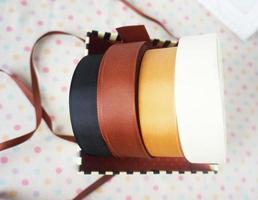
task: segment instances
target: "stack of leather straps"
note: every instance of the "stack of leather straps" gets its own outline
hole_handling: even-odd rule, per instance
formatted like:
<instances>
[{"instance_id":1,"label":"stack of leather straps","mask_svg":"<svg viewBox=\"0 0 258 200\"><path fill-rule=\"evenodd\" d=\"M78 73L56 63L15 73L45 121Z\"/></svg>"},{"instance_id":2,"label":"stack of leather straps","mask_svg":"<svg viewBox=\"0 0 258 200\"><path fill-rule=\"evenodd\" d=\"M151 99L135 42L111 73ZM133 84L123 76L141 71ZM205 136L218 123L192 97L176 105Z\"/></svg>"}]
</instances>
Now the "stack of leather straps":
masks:
<instances>
[{"instance_id":1,"label":"stack of leather straps","mask_svg":"<svg viewBox=\"0 0 258 200\"><path fill-rule=\"evenodd\" d=\"M138 172L144 174L150 172L159 173L163 171L170 173L176 171L180 173L188 172L195 173L199 171L204 173L217 172L211 163L191 163L185 157L180 142L178 133L174 98L174 69L177 46L177 42L154 40L150 38L144 26L118 27L118 35L107 33L101 34L96 31L87 33L88 41L86 47L89 53L79 63L74 73L70 90L70 111L72 126L76 140L81 148L81 164L79 169L86 174L97 172L101 174L116 174L122 172L131 173Z\"/></svg>"}]
</instances>

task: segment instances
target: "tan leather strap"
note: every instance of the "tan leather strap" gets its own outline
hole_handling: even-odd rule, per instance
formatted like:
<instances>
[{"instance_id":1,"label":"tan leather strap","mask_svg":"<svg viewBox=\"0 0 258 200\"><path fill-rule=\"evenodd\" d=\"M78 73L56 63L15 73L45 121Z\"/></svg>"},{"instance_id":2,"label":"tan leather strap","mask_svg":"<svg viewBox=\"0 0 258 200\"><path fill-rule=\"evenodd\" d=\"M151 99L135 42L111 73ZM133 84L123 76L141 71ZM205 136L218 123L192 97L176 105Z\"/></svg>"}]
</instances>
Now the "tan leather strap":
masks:
<instances>
[{"instance_id":1,"label":"tan leather strap","mask_svg":"<svg viewBox=\"0 0 258 200\"><path fill-rule=\"evenodd\" d=\"M155 157L184 157L181 148L177 126L177 121L175 108L174 85L175 71L176 49L174 46L169 48L153 49L146 52L142 60L139 79L139 89L138 100L140 125L144 143L149 153Z\"/></svg>"}]
</instances>

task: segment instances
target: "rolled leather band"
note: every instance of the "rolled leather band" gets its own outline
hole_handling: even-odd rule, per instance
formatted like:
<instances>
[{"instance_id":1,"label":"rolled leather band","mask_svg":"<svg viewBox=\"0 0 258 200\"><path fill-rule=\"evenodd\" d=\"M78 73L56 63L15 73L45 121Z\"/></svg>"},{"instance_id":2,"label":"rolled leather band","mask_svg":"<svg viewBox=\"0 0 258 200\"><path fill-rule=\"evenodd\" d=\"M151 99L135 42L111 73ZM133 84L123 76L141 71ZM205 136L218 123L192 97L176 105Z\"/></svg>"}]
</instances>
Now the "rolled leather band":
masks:
<instances>
[{"instance_id":1,"label":"rolled leather band","mask_svg":"<svg viewBox=\"0 0 258 200\"><path fill-rule=\"evenodd\" d=\"M77 66L72 79L70 90L69 102L70 108L70 114L73 131L78 144L84 152L91 155L102 156L107 156L111 154L106 145L104 141L100 132L98 121L96 100L97 96L97 80L99 68L102 57L102 55L88 55L81 60Z\"/></svg>"},{"instance_id":2,"label":"rolled leather band","mask_svg":"<svg viewBox=\"0 0 258 200\"><path fill-rule=\"evenodd\" d=\"M164 48L160 49L153 49L146 52L142 60L139 78L139 112L140 126L145 146L150 154L155 157L181 157L183 156L181 148L177 126L174 91L174 79L176 52L176 48Z\"/></svg>"},{"instance_id":3,"label":"rolled leather band","mask_svg":"<svg viewBox=\"0 0 258 200\"><path fill-rule=\"evenodd\" d=\"M149 156L143 144L138 122L138 108L137 104L138 94L138 77L140 64L145 51L151 47L145 42L130 42L132 43L116 44L110 47L105 53L101 62L98 79L97 92L97 103L99 124L103 137L113 156L118 157L147 157Z\"/></svg>"}]
</instances>

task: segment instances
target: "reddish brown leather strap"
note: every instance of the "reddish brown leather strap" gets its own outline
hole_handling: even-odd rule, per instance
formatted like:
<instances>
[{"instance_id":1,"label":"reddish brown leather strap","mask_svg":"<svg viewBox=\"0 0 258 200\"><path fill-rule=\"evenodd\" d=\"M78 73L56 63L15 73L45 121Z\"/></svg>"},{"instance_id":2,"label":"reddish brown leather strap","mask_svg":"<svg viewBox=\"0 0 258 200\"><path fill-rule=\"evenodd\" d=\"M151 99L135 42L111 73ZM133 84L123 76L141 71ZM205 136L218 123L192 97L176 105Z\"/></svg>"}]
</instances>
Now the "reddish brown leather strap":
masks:
<instances>
[{"instance_id":1,"label":"reddish brown leather strap","mask_svg":"<svg viewBox=\"0 0 258 200\"><path fill-rule=\"evenodd\" d=\"M94 171L98 171L102 173L109 172L113 172L114 174L118 172L128 172L126 173L135 172L145 172L152 171L156 172L163 171L169 172L176 171L182 172L187 171L191 171L193 172L198 171L207 172L213 170L209 164L196 164L188 162L184 157L154 157L150 159L148 158L123 158L91 156L86 154L81 154L82 161L81 165L80 170L86 173L90 173Z\"/></svg>"},{"instance_id":2,"label":"reddish brown leather strap","mask_svg":"<svg viewBox=\"0 0 258 200\"><path fill-rule=\"evenodd\" d=\"M108 49L104 55L101 63L98 77L97 94L97 103L99 124L102 135L113 155L117 157L147 157L149 156L143 144L138 123L137 96L137 87L140 63L144 53L144 52L151 47L145 42L131 42L133 43L115 44Z\"/></svg>"},{"instance_id":3,"label":"reddish brown leather strap","mask_svg":"<svg viewBox=\"0 0 258 200\"><path fill-rule=\"evenodd\" d=\"M1 70L0 71L4 72L9 75L11 79L15 81L18 87L22 90L25 95L33 105L35 108L36 121L36 125L34 129L31 131L21 136L8 140L4 142L0 143L0 151L3 150L7 149L22 143L29 139L34 133L37 129L41 122L42 117L44 118L48 126L52 131L53 133L51 120L47 113L43 109L41 105L40 95L38 81L33 60L35 49L40 40L50 35L56 34L69 35L74 36L81 40L81 42L85 40L81 38L70 33L59 31L51 31L44 34L37 39L32 48L32 49L30 57L30 66L31 78L32 92L28 89L24 83L18 79L15 75L6 73L5 71ZM61 138L70 141L75 141L73 136L58 134L54 134Z\"/></svg>"},{"instance_id":4,"label":"reddish brown leather strap","mask_svg":"<svg viewBox=\"0 0 258 200\"><path fill-rule=\"evenodd\" d=\"M122 42L126 43L129 42L149 41L150 41L150 38L148 34L146 28L145 30L145 26L141 25L135 25L133 26L128 26L120 27L116 29Z\"/></svg>"},{"instance_id":5,"label":"reddish brown leather strap","mask_svg":"<svg viewBox=\"0 0 258 200\"><path fill-rule=\"evenodd\" d=\"M90 185L84 190L76 196L73 200L80 200L87 196L99 187L110 180L113 176L114 175L106 175L104 176L103 176L94 182Z\"/></svg>"},{"instance_id":6,"label":"reddish brown leather strap","mask_svg":"<svg viewBox=\"0 0 258 200\"><path fill-rule=\"evenodd\" d=\"M38 117L36 117L36 124L35 128L31 131L23 135L16 138L11 139L0 143L0 151L10 148L28 140L33 134L38 127L41 121L41 118L42 116ZM0 71L8 75L17 85L25 95L28 99L35 107L36 113L37 113L38 108L36 108L36 105L34 101L33 96L30 90L26 87L24 83L19 80L14 74L10 74L0 69ZM44 111L42 112L46 114ZM41 107L40 109L42 109Z\"/></svg>"},{"instance_id":7,"label":"reddish brown leather strap","mask_svg":"<svg viewBox=\"0 0 258 200\"><path fill-rule=\"evenodd\" d=\"M63 35L67 35L72 36L78 39L83 42L85 42L86 41L82 38L74 34L66 32L60 31L50 31L40 36L35 42L32 48L30 58L30 63L31 81L32 89L33 99L35 103L35 112L37 120L41 120L42 116L44 118L48 126L53 133L57 136L63 139L73 142L75 142L75 140L74 136L69 135L65 135L53 132L51 120L47 113L46 112L42 113L43 112L41 104L41 101L39 88L38 81L37 77L33 60L35 51L36 48L38 43L44 38L47 36L59 34ZM35 128L34 132L36 130Z\"/></svg>"}]
</instances>

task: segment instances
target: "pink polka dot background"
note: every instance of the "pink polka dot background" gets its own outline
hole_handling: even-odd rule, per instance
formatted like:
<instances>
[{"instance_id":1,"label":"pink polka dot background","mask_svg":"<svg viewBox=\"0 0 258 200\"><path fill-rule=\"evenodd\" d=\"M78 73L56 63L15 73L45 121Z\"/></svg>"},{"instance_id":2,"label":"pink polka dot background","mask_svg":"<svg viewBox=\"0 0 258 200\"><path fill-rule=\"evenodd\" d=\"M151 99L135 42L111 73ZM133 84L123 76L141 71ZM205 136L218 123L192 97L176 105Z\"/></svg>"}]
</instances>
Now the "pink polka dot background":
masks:
<instances>
[{"instance_id":1,"label":"pink polka dot background","mask_svg":"<svg viewBox=\"0 0 258 200\"><path fill-rule=\"evenodd\" d=\"M217 175L190 174L154 175L119 175L90 195L88 199L101 199L110 200L114 199L135 200L142 199L146 200L191 199L258 199L258 105L258 34L253 35L248 41L243 42L231 32L209 12L194 0L163 0L159 1L144 0L132 2L149 14L161 20L175 35L180 36L213 32L217 32L221 40L224 66L225 102L227 133L227 160ZM68 31L83 36L92 29L103 31L114 31L115 27L131 24L145 24L152 38L171 39L168 35L156 25L139 16L117 0L104 0L100 1L88 0L44 0L38 1L20 0L8 1L2 0L0 4L0 67L14 73L29 86L30 84L29 55L34 41L42 34L50 30L59 30ZM52 134L43 122L35 134L29 141L11 149L0 152L0 199L71 199L99 176L95 175L90 176L77 173L76 162L78 146L72 143L60 139ZM68 95L71 77L77 63L84 54L84 44L72 37L64 36L54 36L46 39L38 46L35 58L40 83L41 95L44 107L50 114L53 121L55 131L65 134L72 134L69 118ZM5 75L0 73L0 142L16 137L27 131L32 130L35 125L34 109L13 82Z\"/></svg>"}]
</instances>

